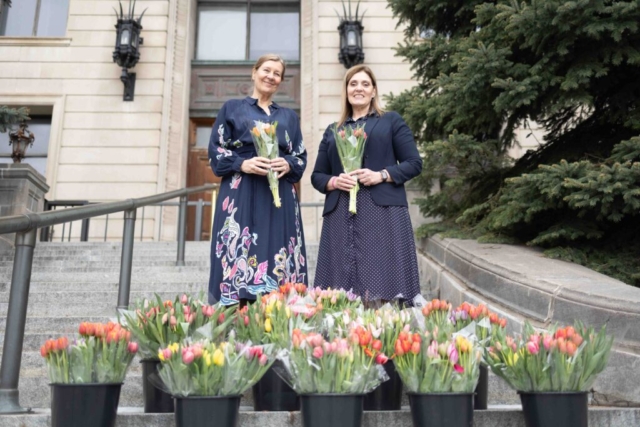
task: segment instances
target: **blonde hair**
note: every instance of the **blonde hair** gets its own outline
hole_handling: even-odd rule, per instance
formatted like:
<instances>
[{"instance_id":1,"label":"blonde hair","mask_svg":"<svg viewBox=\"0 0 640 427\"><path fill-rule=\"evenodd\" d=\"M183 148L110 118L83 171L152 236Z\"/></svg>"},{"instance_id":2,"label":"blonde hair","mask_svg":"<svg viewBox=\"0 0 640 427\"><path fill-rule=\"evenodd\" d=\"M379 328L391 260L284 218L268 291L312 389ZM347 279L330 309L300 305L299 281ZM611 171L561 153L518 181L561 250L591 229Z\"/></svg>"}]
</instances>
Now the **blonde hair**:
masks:
<instances>
[{"instance_id":1,"label":"blonde hair","mask_svg":"<svg viewBox=\"0 0 640 427\"><path fill-rule=\"evenodd\" d=\"M351 118L353 114L353 109L348 99L347 92L347 88L350 81L354 75L360 72L365 72L369 77L376 92L375 96L372 98L370 106L370 112L374 111L381 116L385 111L380 107L379 94L378 95L377 81L373 72L368 66L360 64L350 68L347 71L344 78L342 90L342 110L338 126L342 126L350 116Z\"/></svg>"},{"instance_id":2,"label":"blonde hair","mask_svg":"<svg viewBox=\"0 0 640 427\"><path fill-rule=\"evenodd\" d=\"M281 79L283 79L285 74L286 69L286 65L283 59L279 55L275 54L266 54L259 57L254 65L252 69L253 72L257 71L264 63L270 61L279 62L282 66L282 74Z\"/></svg>"}]
</instances>

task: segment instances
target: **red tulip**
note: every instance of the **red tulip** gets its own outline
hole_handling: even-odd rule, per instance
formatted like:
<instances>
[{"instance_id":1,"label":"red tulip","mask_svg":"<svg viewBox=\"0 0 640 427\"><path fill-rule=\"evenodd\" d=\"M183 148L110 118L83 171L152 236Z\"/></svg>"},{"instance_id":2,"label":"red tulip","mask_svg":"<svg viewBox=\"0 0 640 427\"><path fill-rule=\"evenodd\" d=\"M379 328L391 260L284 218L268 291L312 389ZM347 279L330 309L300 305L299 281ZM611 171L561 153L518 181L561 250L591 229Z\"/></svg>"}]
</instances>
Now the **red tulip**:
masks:
<instances>
[{"instance_id":1,"label":"red tulip","mask_svg":"<svg viewBox=\"0 0 640 427\"><path fill-rule=\"evenodd\" d=\"M135 354L138 350L138 343L136 342L129 342L127 349L129 353Z\"/></svg>"},{"instance_id":2,"label":"red tulip","mask_svg":"<svg viewBox=\"0 0 640 427\"><path fill-rule=\"evenodd\" d=\"M41 345L40 352L41 356L46 358L48 355L48 351L45 345L43 345L42 347Z\"/></svg>"},{"instance_id":3,"label":"red tulip","mask_svg":"<svg viewBox=\"0 0 640 427\"><path fill-rule=\"evenodd\" d=\"M378 340L374 340L372 344L372 348L377 351L381 351L382 347L382 341Z\"/></svg>"},{"instance_id":4,"label":"red tulip","mask_svg":"<svg viewBox=\"0 0 640 427\"><path fill-rule=\"evenodd\" d=\"M264 354L263 354L259 357L258 362L260 366L264 366L266 365L268 361L268 357Z\"/></svg>"},{"instance_id":5,"label":"red tulip","mask_svg":"<svg viewBox=\"0 0 640 427\"><path fill-rule=\"evenodd\" d=\"M385 354L381 353L379 353L376 357L375 362L376 360L376 363L381 365L387 363L389 359Z\"/></svg>"},{"instance_id":6,"label":"red tulip","mask_svg":"<svg viewBox=\"0 0 640 427\"><path fill-rule=\"evenodd\" d=\"M410 351L415 355L419 354L420 350L420 343L418 342L414 342L411 344L411 348Z\"/></svg>"}]
</instances>

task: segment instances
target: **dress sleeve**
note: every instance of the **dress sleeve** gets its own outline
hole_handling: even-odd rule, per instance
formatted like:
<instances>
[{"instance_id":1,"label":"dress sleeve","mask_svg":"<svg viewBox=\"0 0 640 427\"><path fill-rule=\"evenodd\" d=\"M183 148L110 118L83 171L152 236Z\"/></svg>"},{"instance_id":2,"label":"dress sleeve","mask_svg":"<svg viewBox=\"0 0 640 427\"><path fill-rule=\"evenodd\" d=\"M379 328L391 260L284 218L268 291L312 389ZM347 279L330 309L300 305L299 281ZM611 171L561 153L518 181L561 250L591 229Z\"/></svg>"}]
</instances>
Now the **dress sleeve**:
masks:
<instances>
[{"instance_id":1,"label":"dress sleeve","mask_svg":"<svg viewBox=\"0 0 640 427\"><path fill-rule=\"evenodd\" d=\"M326 130L321 141L314 169L311 178L312 184L316 190L323 194L327 193L326 187L329 181L333 177L332 168L328 153L328 148L329 142L328 140L331 126L326 129Z\"/></svg>"},{"instance_id":2,"label":"dress sleeve","mask_svg":"<svg viewBox=\"0 0 640 427\"><path fill-rule=\"evenodd\" d=\"M411 131L406 123L399 114L391 112L389 114L393 114L393 126L392 143L395 156L399 164L397 164L386 168L388 172L395 184L402 184L421 173L422 167L422 160L419 153Z\"/></svg>"},{"instance_id":3,"label":"dress sleeve","mask_svg":"<svg viewBox=\"0 0 640 427\"><path fill-rule=\"evenodd\" d=\"M230 174L241 171L241 164L245 160L229 148L232 146L233 125L229 118L230 111L228 103L224 103L218 114L212 130L208 151L210 165L215 175L219 177L223 177Z\"/></svg>"},{"instance_id":4,"label":"dress sleeve","mask_svg":"<svg viewBox=\"0 0 640 427\"><path fill-rule=\"evenodd\" d=\"M285 131L285 136L287 145L290 149L288 150L289 154L284 155L285 160L289 163L291 171L284 176L286 180L291 183L296 183L300 181L307 166L307 154L304 143L298 116L294 113L293 116L293 125L291 127L293 139L290 139L289 133Z\"/></svg>"}]
</instances>

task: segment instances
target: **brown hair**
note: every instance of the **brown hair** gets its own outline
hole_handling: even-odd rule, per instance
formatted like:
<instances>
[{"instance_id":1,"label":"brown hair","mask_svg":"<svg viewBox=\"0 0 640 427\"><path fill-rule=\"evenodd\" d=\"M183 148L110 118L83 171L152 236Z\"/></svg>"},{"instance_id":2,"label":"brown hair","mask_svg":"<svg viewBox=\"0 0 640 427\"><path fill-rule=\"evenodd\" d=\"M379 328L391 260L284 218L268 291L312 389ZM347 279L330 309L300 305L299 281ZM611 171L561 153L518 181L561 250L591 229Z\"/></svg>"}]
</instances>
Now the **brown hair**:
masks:
<instances>
[{"instance_id":1,"label":"brown hair","mask_svg":"<svg viewBox=\"0 0 640 427\"><path fill-rule=\"evenodd\" d=\"M272 61L279 62L282 66L282 74L281 79L283 79L285 74L286 69L286 65L283 59L279 55L275 54L267 54L260 56L254 65L252 69L253 72L257 71L264 63L268 61Z\"/></svg>"},{"instance_id":2,"label":"brown hair","mask_svg":"<svg viewBox=\"0 0 640 427\"><path fill-rule=\"evenodd\" d=\"M379 96L376 78L373 72L368 66L360 64L348 69L345 75L342 88L342 110L340 118L338 122L338 126L342 126L353 113L353 109L348 100L347 91L348 84L355 74L361 72L365 72L369 77L376 92L375 96L372 98L370 106L370 111L374 111L381 116L385 111L380 106Z\"/></svg>"}]
</instances>

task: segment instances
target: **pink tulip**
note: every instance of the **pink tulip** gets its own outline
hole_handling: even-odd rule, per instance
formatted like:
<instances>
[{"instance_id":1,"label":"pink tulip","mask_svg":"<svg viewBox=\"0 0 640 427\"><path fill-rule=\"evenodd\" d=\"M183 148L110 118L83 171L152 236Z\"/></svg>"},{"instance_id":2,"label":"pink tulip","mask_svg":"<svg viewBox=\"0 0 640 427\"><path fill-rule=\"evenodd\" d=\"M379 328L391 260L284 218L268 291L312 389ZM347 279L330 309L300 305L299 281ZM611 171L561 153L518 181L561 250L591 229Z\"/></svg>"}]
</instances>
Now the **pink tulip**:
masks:
<instances>
[{"instance_id":1,"label":"pink tulip","mask_svg":"<svg viewBox=\"0 0 640 427\"><path fill-rule=\"evenodd\" d=\"M381 353L377 355L375 360L377 364L381 364L380 365L387 363L389 359L385 354Z\"/></svg>"},{"instance_id":2,"label":"pink tulip","mask_svg":"<svg viewBox=\"0 0 640 427\"><path fill-rule=\"evenodd\" d=\"M456 372L461 373L465 372L464 371L464 367L458 364L454 364L454 368Z\"/></svg>"},{"instance_id":3,"label":"pink tulip","mask_svg":"<svg viewBox=\"0 0 640 427\"><path fill-rule=\"evenodd\" d=\"M545 350L549 351L551 347L553 340L552 336L550 335L545 334L543 338L543 345L545 349Z\"/></svg>"},{"instance_id":4,"label":"pink tulip","mask_svg":"<svg viewBox=\"0 0 640 427\"><path fill-rule=\"evenodd\" d=\"M136 342L129 342L127 349L129 353L135 354L138 350L138 343Z\"/></svg>"},{"instance_id":5,"label":"pink tulip","mask_svg":"<svg viewBox=\"0 0 640 427\"><path fill-rule=\"evenodd\" d=\"M530 341L528 343L527 341L526 347L530 354L535 355L537 355L539 351L539 346L537 343Z\"/></svg>"},{"instance_id":6,"label":"pink tulip","mask_svg":"<svg viewBox=\"0 0 640 427\"><path fill-rule=\"evenodd\" d=\"M185 351L187 352L183 352L182 359L185 364L187 364L187 365L192 363L195 357L193 353L189 350Z\"/></svg>"},{"instance_id":7,"label":"pink tulip","mask_svg":"<svg viewBox=\"0 0 640 427\"><path fill-rule=\"evenodd\" d=\"M324 353L329 354L331 353L331 344L327 342L324 342L322 346Z\"/></svg>"},{"instance_id":8,"label":"pink tulip","mask_svg":"<svg viewBox=\"0 0 640 427\"><path fill-rule=\"evenodd\" d=\"M260 366L264 366L266 365L268 361L268 357L264 354L263 354L259 357L258 362Z\"/></svg>"},{"instance_id":9,"label":"pink tulip","mask_svg":"<svg viewBox=\"0 0 640 427\"><path fill-rule=\"evenodd\" d=\"M165 313L162 318L162 324L166 324L168 320L168 313Z\"/></svg>"},{"instance_id":10,"label":"pink tulip","mask_svg":"<svg viewBox=\"0 0 640 427\"><path fill-rule=\"evenodd\" d=\"M430 358L434 359L439 358L438 349L438 344L435 340L431 342L431 343L427 349L427 356Z\"/></svg>"},{"instance_id":11,"label":"pink tulip","mask_svg":"<svg viewBox=\"0 0 640 427\"><path fill-rule=\"evenodd\" d=\"M451 364L455 365L458 362L459 356L456 348L454 343L451 343L447 349L447 355Z\"/></svg>"},{"instance_id":12,"label":"pink tulip","mask_svg":"<svg viewBox=\"0 0 640 427\"><path fill-rule=\"evenodd\" d=\"M167 360L171 359L172 355L172 351L168 348L166 348L162 350L163 356L165 360Z\"/></svg>"},{"instance_id":13,"label":"pink tulip","mask_svg":"<svg viewBox=\"0 0 640 427\"><path fill-rule=\"evenodd\" d=\"M530 336L529 341L535 343L537 345L541 344L540 343L540 335L536 334Z\"/></svg>"},{"instance_id":14,"label":"pink tulip","mask_svg":"<svg viewBox=\"0 0 640 427\"><path fill-rule=\"evenodd\" d=\"M196 315L195 313L190 313L187 318L187 322L189 323L193 323L194 319L195 321Z\"/></svg>"},{"instance_id":15,"label":"pink tulip","mask_svg":"<svg viewBox=\"0 0 640 427\"><path fill-rule=\"evenodd\" d=\"M185 294L184 293L181 297L180 302L183 304L187 304L188 302L188 296Z\"/></svg>"},{"instance_id":16,"label":"pink tulip","mask_svg":"<svg viewBox=\"0 0 640 427\"><path fill-rule=\"evenodd\" d=\"M175 327L177 324L177 320L175 316L171 316L169 322L171 327Z\"/></svg>"},{"instance_id":17,"label":"pink tulip","mask_svg":"<svg viewBox=\"0 0 640 427\"><path fill-rule=\"evenodd\" d=\"M322 347L318 347L320 346L316 347L315 347L312 354L315 358L319 359L323 357L323 351Z\"/></svg>"}]
</instances>

